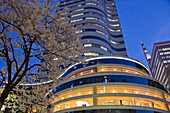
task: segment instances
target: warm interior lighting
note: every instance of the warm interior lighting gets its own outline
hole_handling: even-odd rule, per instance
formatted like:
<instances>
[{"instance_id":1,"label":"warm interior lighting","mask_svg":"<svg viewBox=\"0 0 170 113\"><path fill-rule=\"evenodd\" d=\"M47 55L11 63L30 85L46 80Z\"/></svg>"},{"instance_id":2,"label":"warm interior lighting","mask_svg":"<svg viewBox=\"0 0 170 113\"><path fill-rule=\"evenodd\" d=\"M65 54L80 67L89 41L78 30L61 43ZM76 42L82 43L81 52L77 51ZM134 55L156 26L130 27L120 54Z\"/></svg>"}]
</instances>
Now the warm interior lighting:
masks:
<instances>
[{"instance_id":1,"label":"warm interior lighting","mask_svg":"<svg viewBox=\"0 0 170 113\"><path fill-rule=\"evenodd\" d=\"M105 97L97 97L97 104L98 106L102 105L106 106L107 105L119 105L123 106L121 105L136 106L140 106L154 108L161 109L167 111L168 111L168 109L165 103L157 100L145 98L135 97L129 97L125 96L127 97L117 96L107 96ZM68 101L66 102L62 102L56 105L54 105L54 112L62 110L69 108L75 108L80 107L93 106L93 98L80 98L82 99L77 99ZM122 101L121 103L119 102Z\"/></svg>"},{"instance_id":2,"label":"warm interior lighting","mask_svg":"<svg viewBox=\"0 0 170 113\"><path fill-rule=\"evenodd\" d=\"M88 102L84 101L76 101L77 106L89 106Z\"/></svg>"},{"instance_id":3,"label":"warm interior lighting","mask_svg":"<svg viewBox=\"0 0 170 113\"><path fill-rule=\"evenodd\" d=\"M164 100L169 101L169 99L168 95L164 94L165 95L165 99L163 96L163 93L159 91L157 91L153 89L142 87L135 86L131 86L127 85L128 86L120 85L107 85L103 86L92 86L80 88L79 89L75 89L63 92L57 95L59 96L55 98L52 103L62 100L69 98L75 97L77 96L92 95L94 90L96 90L96 94L101 94L105 93L103 94L120 93L125 93L139 95L137 94L143 95L147 95L153 97L159 98Z\"/></svg>"},{"instance_id":4,"label":"warm interior lighting","mask_svg":"<svg viewBox=\"0 0 170 113\"><path fill-rule=\"evenodd\" d=\"M96 93L97 94L101 94L101 96L104 92L106 94L113 93L125 93L139 95L146 95L158 98L168 101L166 98L168 98L168 95L164 94L165 95L165 99L163 97L163 93L159 91L157 91L153 89L142 87L137 86L133 86L127 85L128 86L120 85L107 85L103 86L96 86L84 87L79 89L75 89L63 92L60 94L57 95L61 98L56 97L52 103L54 103L63 99L64 97L64 99L72 97L87 95L92 95L95 87ZM125 96L126 97L120 96L121 97L115 96L110 97L104 96L106 97L97 97L98 103L97 105L128 105L152 107L165 110L167 109L165 105L165 103L158 101L154 99L142 98L135 97L131 97ZM88 103L91 106L93 106L93 97L91 98L86 98L76 99L65 102L63 102L59 104L57 104L54 111L57 111L69 108L83 107L88 106ZM78 104L76 103L77 101L81 101L83 102L78 102ZM122 102L122 104L120 104L120 99ZM61 107L58 107L59 106Z\"/></svg>"},{"instance_id":5,"label":"warm interior lighting","mask_svg":"<svg viewBox=\"0 0 170 113\"><path fill-rule=\"evenodd\" d=\"M116 72L114 71L118 72L122 72L136 74L147 76L149 76L149 75L139 70L128 67L120 66L98 66L97 68L97 72L102 72L100 71L109 72L114 72L112 71Z\"/></svg>"},{"instance_id":6,"label":"warm interior lighting","mask_svg":"<svg viewBox=\"0 0 170 113\"><path fill-rule=\"evenodd\" d=\"M68 76L67 76L65 80L70 79L68 78L73 78L83 75L92 73L96 72L96 70L95 72L96 68L97 68L97 72L121 72L129 73L141 75L145 76L149 76L150 75L146 74L143 72L139 70L127 67L121 66L97 66L99 67L95 67L93 69L91 68L83 70L80 71L72 74ZM94 56L92 54L84 54L87 55L91 55Z\"/></svg>"},{"instance_id":7,"label":"warm interior lighting","mask_svg":"<svg viewBox=\"0 0 170 113\"><path fill-rule=\"evenodd\" d=\"M84 44L84 47L91 47L93 45L91 44Z\"/></svg>"}]
</instances>

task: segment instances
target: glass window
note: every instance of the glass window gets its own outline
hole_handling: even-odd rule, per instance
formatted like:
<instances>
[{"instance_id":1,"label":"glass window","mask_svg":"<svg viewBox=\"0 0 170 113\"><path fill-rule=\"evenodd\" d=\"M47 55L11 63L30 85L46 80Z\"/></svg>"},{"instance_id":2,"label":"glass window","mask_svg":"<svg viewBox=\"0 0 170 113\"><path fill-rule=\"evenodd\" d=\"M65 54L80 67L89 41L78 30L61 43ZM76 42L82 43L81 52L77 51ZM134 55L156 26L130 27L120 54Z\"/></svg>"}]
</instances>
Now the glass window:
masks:
<instances>
[{"instance_id":1,"label":"glass window","mask_svg":"<svg viewBox=\"0 0 170 113\"><path fill-rule=\"evenodd\" d=\"M102 105L106 106L107 105L118 105L127 106L125 105L132 106L141 106L146 107L155 108L163 110L168 111L168 110L165 103L161 102L156 100L143 98L133 97L117 97L110 96L106 97L97 97L97 100L97 105L101 106ZM61 110L73 108L80 107L93 106L93 102L94 98L96 98L96 97L95 97L91 98L84 98L72 100L64 102L59 103L54 106L54 112L60 111Z\"/></svg>"},{"instance_id":2,"label":"glass window","mask_svg":"<svg viewBox=\"0 0 170 113\"><path fill-rule=\"evenodd\" d=\"M88 77L81 79L74 80L63 84L58 86L57 88L56 86L56 90L53 90L54 95L55 93L65 89L68 88L77 86L85 84L98 83L116 82L120 82L135 83L140 84L147 85L158 88L166 92L167 92L165 88L158 83L154 81L139 77L130 76L118 75L112 75L108 76L100 76Z\"/></svg>"},{"instance_id":3,"label":"glass window","mask_svg":"<svg viewBox=\"0 0 170 113\"><path fill-rule=\"evenodd\" d=\"M100 54L96 53L84 53L85 56L98 56Z\"/></svg>"},{"instance_id":4,"label":"glass window","mask_svg":"<svg viewBox=\"0 0 170 113\"><path fill-rule=\"evenodd\" d=\"M54 106L54 110L52 111L56 112L62 110L71 108L80 107L92 106L93 104L93 98L84 98L82 99L78 99L65 102L60 103Z\"/></svg>"}]
</instances>

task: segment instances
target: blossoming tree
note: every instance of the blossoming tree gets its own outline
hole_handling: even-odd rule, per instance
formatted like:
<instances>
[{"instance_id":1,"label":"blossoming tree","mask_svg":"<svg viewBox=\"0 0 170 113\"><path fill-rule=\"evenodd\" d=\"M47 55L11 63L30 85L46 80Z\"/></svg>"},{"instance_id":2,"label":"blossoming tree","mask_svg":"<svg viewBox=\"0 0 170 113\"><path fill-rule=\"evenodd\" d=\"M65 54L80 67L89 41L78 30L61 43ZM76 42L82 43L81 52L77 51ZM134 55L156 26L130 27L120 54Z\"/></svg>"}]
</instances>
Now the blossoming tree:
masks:
<instances>
[{"instance_id":1,"label":"blossoming tree","mask_svg":"<svg viewBox=\"0 0 170 113\"><path fill-rule=\"evenodd\" d=\"M57 7L58 3L51 0L1 0L0 3L0 60L1 64L0 69L0 86L4 85L3 90L0 96L0 108L1 108L11 91L18 88L19 84L23 84L23 82L27 82L33 83L37 78L37 82L41 72L45 70L48 80L58 81L57 76L55 75L60 75L62 73L61 66L62 64L62 69L68 65L68 63L78 61L77 59L82 55L83 51L83 47L79 42L80 36L74 33L77 31L70 25L68 20L66 16L66 11L64 10L60 11ZM34 105L37 104L42 104L39 99L36 100L34 96L35 92L30 99L27 96L27 100L31 105L31 101ZM43 86L45 88L39 87L41 90L41 95L45 96L44 95L48 89ZM58 82L53 82L54 84ZM24 93L22 92L20 95Z\"/></svg>"}]
</instances>

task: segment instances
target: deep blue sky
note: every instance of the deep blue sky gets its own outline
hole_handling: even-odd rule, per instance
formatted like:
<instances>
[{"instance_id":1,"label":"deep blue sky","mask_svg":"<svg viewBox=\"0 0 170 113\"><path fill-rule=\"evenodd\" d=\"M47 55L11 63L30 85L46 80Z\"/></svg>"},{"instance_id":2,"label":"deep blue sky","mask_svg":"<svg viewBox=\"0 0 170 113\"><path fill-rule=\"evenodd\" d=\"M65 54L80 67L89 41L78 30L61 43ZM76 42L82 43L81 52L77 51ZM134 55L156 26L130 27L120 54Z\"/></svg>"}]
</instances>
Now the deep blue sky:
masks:
<instances>
[{"instance_id":1,"label":"deep blue sky","mask_svg":"<svg viewBox=\"0 0 170 113\"><path fill-rule=\"evenodd\" d=\"M115 0L116 5L118 12L119 17L126 46L128 55L130 57L138 60L145 64L147 66L148 66L141 46L141 41L142 41L151 55L152 51L153 45L156 42L166 41L170 40L170 0Z\"/></svg>"}]
</instances>

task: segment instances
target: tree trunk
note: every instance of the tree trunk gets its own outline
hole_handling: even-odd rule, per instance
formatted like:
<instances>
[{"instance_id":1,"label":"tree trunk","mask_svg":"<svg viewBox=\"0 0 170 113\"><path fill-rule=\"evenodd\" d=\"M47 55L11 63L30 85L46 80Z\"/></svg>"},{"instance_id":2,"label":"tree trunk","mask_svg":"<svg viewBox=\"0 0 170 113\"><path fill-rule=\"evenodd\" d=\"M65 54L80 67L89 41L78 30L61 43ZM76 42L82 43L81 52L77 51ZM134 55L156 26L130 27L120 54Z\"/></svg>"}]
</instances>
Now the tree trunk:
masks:
<instances>
[{"instance_id":1,"label":"tree trunk","mask_svg":"<svg viewBox=\"0 0 170 113\"><path fill-rule=\"evenodd\" d=\"M5 88L2 93L0 97L0 111L2 107L2 105L4 105L5 100L8 96L9 92L10 92L9 87L5 87Z\"/></svg>"}]
</instances>

